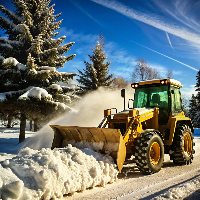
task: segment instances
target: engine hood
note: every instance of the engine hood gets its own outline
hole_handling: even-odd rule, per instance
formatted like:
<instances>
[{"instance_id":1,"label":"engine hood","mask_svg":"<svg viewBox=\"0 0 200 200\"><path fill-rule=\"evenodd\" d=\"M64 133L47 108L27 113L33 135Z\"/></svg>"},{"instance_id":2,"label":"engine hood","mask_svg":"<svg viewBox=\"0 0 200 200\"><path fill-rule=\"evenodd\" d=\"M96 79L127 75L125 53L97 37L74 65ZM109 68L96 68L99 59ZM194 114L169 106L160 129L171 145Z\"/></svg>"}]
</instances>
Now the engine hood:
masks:
<instances>
[{"instance_id":1,"label":"engine hood","mask_svg":"<svg viewBox=\"0 0 200 200\"><path fill-rule=\"evenodd\" d=\"M125 110L118 113L116 114L129 114L129 111L133 110L137 110L138 111L138 115L140 115L147 112L155 110L153 109L155 108L148 107L144 107L142 108L137 108Z\"/></svg>"}]
</instances>

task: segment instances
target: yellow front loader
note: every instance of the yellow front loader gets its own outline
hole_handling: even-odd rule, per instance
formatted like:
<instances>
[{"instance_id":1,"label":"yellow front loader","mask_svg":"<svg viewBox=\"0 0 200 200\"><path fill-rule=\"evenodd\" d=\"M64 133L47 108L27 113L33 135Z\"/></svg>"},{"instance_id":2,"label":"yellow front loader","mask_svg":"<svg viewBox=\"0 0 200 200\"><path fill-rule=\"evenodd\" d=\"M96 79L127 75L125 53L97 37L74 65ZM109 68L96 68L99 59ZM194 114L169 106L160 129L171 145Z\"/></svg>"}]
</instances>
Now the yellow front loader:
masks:
<instances>
[{"instance_id":1,"label":"yellow front loader","mask_svg":"<svg viewBox=\"0 0 200 200\"><path fill-rule=\"evenodd\" d=\"M133 107L117 113L117 108L114 114L110 113L113 109L104 110L104 118L98 127L89 127L67 126L51 125L51 127L54 131L54 138L52 148L61 148L71 144L79 148L90 148L101 153L108 154L113 157L117 164L120 173L122 169L125 159L133 155L140 171L145 174L151 174L159 171L163 165L164 157L164 153L169 154L174 163L179 165L188 164L192 162L194 151L193 133L194 129L190 118L185 117L182 107L180 89L182 86L180 82L173 79L166 79L162 80L156 80L144 81L132 84L132 88L135 89L134 100L128 100L133 102ZM124 89L120 92L125 99L125 91Z\"/></svg>"}]
</instances>

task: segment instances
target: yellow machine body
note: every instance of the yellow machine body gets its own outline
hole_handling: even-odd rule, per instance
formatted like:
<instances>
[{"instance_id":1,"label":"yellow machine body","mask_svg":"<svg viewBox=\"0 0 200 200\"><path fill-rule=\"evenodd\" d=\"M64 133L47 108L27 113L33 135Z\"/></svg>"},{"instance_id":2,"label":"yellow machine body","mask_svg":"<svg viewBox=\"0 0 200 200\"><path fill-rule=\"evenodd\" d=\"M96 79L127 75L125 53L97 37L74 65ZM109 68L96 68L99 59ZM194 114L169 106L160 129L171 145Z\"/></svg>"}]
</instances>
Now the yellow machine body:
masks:
<instances>
[{"instance_id":1,"label":"yellow machine body","mask_svg":"<svg viewBox=\"0 0 200 200\"><path fill-rule=\"evenodd\" d=\"M104 118L98 127L89 127L67 126L51 125L51 127L54 131L54 138L52 148L61 148L66 146L69 144L83 148L86 147L102 153L106 153L113 157L117 164L120 173L121 171L125 160L128 155L134 155L134 145L137 138L144 130L148 129L152 129L156 130L160 133L163 140L165 146L171 146L173 142L176 125L178 121L183 121L190 126L193 132L193 127L190 118L186 117L185 116L183 111L175 115L171 112L168 119L167 123L163 125L159 124L159 107L157 106L153 108L135 108L127 110L111 115L111 109L104 110ZM152 80L149 81L137 83L139 88L140 85L146 85L159 84L162 82L159 80ZM176 85L178 88L182 86L176 82L170 82L170 79L166 79L164 84Z\"/></svg>"}]
</instances>

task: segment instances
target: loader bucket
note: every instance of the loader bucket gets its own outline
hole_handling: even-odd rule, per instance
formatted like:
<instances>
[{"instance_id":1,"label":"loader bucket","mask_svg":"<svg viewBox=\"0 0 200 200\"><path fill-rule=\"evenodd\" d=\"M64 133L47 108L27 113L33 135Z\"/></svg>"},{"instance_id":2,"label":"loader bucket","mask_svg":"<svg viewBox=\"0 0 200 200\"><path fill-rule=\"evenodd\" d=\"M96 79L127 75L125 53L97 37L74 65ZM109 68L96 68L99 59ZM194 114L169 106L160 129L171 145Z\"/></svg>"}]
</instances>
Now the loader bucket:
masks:
<instances>
[{"instance_id":1,"label":"loader bucket","mask_svg":"<svg viewBox=\"0 0 200 200\"><path fill-rule=\"evenodd\" d=\"M58 148L62 148L68 145L69 144L71 144L76 147L81 148L90 148L95 151L102 153L109 154L117 163L118 168L120 173L126 156L126 147L123 138L119 129L102 128L86 127L70 126L66 126L50 125L50 126L54 131L54 137L51 149Z\"/></svg>"}]
</instances>

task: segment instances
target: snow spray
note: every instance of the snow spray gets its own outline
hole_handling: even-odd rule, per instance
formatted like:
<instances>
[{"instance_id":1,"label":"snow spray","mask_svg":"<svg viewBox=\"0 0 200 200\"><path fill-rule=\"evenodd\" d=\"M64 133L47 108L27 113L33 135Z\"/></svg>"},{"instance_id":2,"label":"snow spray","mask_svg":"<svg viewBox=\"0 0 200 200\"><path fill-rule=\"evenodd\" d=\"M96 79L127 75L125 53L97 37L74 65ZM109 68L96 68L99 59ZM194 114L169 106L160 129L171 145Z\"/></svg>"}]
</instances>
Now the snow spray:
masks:
<instances>
[{"instance_id":1,"label":"snow spray","mask_svg":"<svg viewBox=\"0 0 200 200\"><path fill-rule=\"evenodd\" d=\"M28 147L36 150L40 150L42 148L51 148L53 140L54 134L52 130L49 125L55 125L72 126L93 127L97 127L103 119L104 115L104 110L112 108L117 108L117 112L122 111L124 106L123 100L120 89L111 90L111 89L100 88L97 90L89 93L82 98L82 99L78 101L74 107L78 112L70 112L63 115L56 119L51 121L40 130L37 132L36 136L28 139L21 148ZM130 86L126 90L126 99L134 99L134 90ZM126 103L126 110L128 107L128 100ZM116 112L113 110L113 114Z\"/></svg>"}]
</instances>

